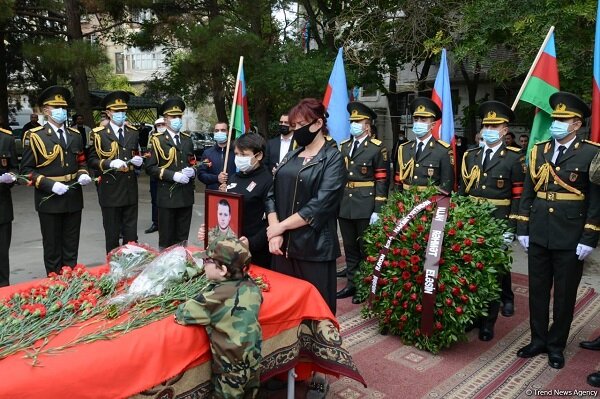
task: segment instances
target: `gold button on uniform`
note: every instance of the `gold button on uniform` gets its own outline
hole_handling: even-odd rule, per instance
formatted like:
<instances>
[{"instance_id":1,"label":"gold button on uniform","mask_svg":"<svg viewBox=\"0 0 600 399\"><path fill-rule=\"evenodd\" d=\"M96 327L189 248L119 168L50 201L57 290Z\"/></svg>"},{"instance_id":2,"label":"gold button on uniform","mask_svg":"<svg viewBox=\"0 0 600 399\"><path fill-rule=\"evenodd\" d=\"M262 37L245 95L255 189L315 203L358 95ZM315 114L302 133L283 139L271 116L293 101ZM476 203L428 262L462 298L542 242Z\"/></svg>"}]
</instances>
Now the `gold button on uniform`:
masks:
<instances>
[{"instance_id":1,"label":"gold button on uniform","mask_svg":"<svg viewBox=\"0 0 600 399\"><path fill-rule=\"evenodd\" d=\"M554 208L549 208L549 212L552 213L554 212Z\"/></svg>"},{"instance_id":2,"label":"gold button on uniform","mask_svg":"<svg viewBox=\"0 0 600 399\"><path fill-rule=\"evenodd\" d=\"M560 166L557 166L556 169L556 171L560 171Z\"/></svg>"},{"instance_id":3,"label":"gold button on uniform","mask_svg":"<svg viewBox=\"0 0 600 399\"><path fill-rule=\"evenodd\" d=\"M483 184L482 189L484 189L485 191L486 188L485 184L484 186Z\"/></svg>"}]
</instances>

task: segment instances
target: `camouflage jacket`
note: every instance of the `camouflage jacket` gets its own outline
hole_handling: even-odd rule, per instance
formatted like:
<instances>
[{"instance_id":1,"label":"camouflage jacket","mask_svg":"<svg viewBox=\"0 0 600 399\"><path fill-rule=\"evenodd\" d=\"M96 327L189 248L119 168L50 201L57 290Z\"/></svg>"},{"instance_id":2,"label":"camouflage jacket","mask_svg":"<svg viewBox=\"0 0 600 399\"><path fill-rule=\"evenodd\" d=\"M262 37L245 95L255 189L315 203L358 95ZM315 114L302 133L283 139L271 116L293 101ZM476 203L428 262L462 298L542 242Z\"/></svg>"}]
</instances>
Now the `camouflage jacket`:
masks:
<instances>
[{"instance_id":1,"label":"camouflage jacket","mask_svg":"<svg viewBox=\"0 0 600 399\"><path fill-rule=\"evenodd\" d=\"M253 368L257 370L261 357L262 330L258 320L258 315L262 299L261 291L251 279L244 278L240 280L226 280L209 284L205 290L196 297L179 306L175 315L176 322L185 325L197 324L205 325L210 341L211 350L213 358L213 373L220 374L235 374L238 370Z\"/></svg>"}]
</instances>

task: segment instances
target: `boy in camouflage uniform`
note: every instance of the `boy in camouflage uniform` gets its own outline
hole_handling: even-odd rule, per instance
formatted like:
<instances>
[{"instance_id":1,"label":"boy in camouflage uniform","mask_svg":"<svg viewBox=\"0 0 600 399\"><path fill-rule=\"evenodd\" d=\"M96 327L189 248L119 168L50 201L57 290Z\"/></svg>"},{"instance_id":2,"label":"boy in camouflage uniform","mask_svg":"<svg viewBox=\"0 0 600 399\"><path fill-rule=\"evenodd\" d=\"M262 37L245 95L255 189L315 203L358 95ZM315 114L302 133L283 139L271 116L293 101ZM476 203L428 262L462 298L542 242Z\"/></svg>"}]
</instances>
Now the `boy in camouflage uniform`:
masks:
<instances>
[{"instance_id":1,"label":"boy in camouflage uniform","mask_svg":"<svg viewBox=\"0 0 600 399\"><path fill-rule=\"evenodd\" d=\"M261 357L262 330L257 318L262 300L261 291L246 273L250 260L250 251L238 238L229 237L209 243L204 262L206 277L213 282L194 299L189 300L178 308L175 315L176 322L185 325L196 324L205 325L209 337L213 360L212 377L215 398L254 398L258 394L259 384L259 368Z\"/></svg>"}]
</instances>

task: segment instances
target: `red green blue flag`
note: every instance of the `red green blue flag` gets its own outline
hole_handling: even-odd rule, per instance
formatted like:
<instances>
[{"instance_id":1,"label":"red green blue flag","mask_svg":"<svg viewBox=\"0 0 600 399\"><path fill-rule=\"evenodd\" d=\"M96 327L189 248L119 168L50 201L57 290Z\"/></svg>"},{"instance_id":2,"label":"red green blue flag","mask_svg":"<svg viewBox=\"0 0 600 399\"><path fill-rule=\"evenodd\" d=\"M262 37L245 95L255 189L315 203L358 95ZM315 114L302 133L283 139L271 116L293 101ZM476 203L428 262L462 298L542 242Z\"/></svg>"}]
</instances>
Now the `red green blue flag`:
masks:
<instances>
[{"instance_id":1,"label":"red green blue flag","mask_svg":"<svg viewBox=\"0 0 600 399\"><path fill-rule=\"evenodd\" d=\"M237 80L236 81L236 89L237 95L236 95L233 120L233 128L235 131L235 138L237 138L249 131L250 127L250 121L248 109L247 93L243 68L243 64L240 63Z\"/></svg>"},{"instance_id":2,"label":"red green blue flag","mask_svg":"<svg viewBox=\"0 0 600 399\"><path fill-rule=\"evenodd\" d=\"M591 140L595 142L600 142L600 2L599 0L597 9L596 24L594 48L592 92L592 108L591 131Z\"/></svg>"}]
</instances>

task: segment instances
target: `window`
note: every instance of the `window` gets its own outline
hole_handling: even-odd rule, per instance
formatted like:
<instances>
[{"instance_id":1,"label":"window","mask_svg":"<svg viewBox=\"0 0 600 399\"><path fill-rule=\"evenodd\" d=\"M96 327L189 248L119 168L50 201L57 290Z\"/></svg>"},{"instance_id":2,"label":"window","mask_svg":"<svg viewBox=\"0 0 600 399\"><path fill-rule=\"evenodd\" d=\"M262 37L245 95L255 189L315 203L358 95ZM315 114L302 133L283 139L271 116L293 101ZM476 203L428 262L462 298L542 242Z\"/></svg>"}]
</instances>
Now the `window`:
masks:
<instances>
[{"instance_id":1,"label":"window","mask_svg":"<svg viewBox=\"0 0 600 399\"><path fill-rule=\"evenodd\" d=\"M123 53L119 52L115 54L115 73L118 74L124 74L124 58Z\"/></svg>"},{"instance_id":2,"label":"window","mask_svg":"<svg viewBox=\"0 0 600 399\"><path fill-rule=\"evenodd\" d=\"M160 52L142 52L136 49L132 49L125 54L125 64L126 70L131 71L157 70L163 68L164 68L164 55Z\"/></svg>"}]
</instances>

